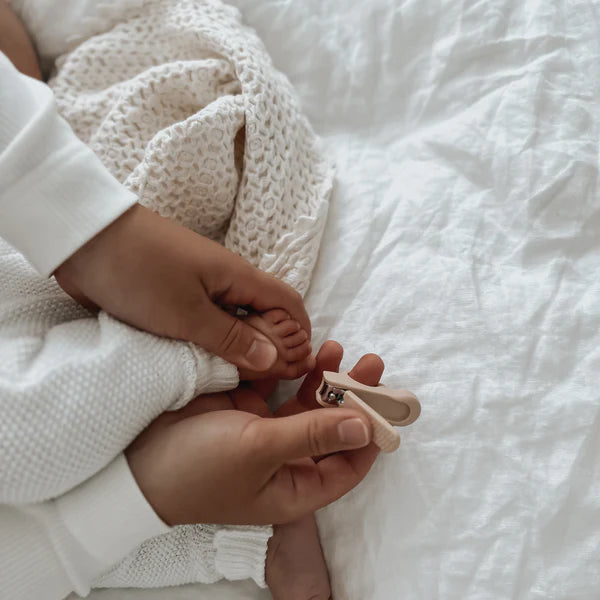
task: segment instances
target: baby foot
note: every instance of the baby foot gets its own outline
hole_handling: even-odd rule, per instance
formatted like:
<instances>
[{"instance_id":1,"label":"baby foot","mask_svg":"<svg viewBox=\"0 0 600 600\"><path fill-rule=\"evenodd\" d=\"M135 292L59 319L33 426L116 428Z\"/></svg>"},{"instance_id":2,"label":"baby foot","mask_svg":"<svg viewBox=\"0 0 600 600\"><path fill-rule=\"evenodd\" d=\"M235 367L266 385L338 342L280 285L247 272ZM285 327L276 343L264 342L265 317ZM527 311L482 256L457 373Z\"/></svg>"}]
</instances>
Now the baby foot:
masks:
<instances>
[{"instance_id":1,"label":"baby foot","mask_svg":"<svg viewBox=\"0 0 600 600\"><path fill-rule=\"evenodd\" d=\"M286 311L279 309L274 309L261 313L250 314L243 317L246 323L258 330L269 338L278 350L278 359L268 372L268 376L286 379L296 379L314 368L315 362L307 332L303 330L298 322L292 319ZM264 377L265 373L257 374L241 370L240 379L256 379L255 374Z\"/></svg>"},{"instance_id":2,"label":"baby foot","mask_svg":"<svg viewBox=\"0 0 600 600\"><path fill-rule=\"evenodd\" d=\"M309 515L299 520L283 525L274 525L274 533L268 544L266 560L266 581L274 600L330 600L331 593L327 569L319 540L317 526L313 515Z\"/></svg>"}]
</instances>

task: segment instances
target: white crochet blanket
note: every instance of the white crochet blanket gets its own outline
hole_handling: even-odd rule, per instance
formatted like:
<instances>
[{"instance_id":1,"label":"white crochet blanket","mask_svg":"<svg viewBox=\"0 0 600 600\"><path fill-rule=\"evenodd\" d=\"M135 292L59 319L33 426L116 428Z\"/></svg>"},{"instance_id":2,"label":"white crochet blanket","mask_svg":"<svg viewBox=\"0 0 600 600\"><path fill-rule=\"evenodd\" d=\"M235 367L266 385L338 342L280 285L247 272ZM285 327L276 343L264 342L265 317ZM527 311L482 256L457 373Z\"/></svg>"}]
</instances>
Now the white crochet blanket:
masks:
<instances>
[{"instance_id":1,"label":"white crochet blanket","mask_svg":"<svg viewBox=\"0 0 600 600\"><path fill-rule=\"evenodd\" d=\"M101 32L86 39L74 39L74 49L57 62L58 69L51 82L60 111L76 132L97 154L113 175L139 196L141 203L201 234L216 239L257 266L287 281L304 294L316 259L327 212L327 200L331 190L332 169L316 149L316 139L306 119L300 114L296 97L287 79L275 69L255 31L242 27L238 10L215 0L139 0L133 3L102 3L99 17L89 27Z\"/></svg>"}]
</instances>

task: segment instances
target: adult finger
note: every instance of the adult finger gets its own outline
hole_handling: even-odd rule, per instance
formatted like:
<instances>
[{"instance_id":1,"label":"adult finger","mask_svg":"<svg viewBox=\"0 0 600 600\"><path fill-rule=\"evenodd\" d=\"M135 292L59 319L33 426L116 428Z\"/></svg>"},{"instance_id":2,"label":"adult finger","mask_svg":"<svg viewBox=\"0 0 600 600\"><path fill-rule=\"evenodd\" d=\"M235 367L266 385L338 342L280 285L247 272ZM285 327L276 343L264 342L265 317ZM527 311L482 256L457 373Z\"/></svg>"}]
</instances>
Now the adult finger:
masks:
<instances>
[{"instance_id":1,"label":"adult finger","mask_svg":"<svg viewBox=\"0 0 600 600\"><path fill-rule=\"evenodd\" d=\"M343 350L340 345L335 342L330 341L325 343L321 349L322 355L320 360L317 364L317 368L306 378L297 395L299 401L308 408L316 408L320 407L316 399L315 393L321 383L323 371L337 371L341 360ZM374 354L367 354L360 359L349 373L350 377L359 382L368 385L374 386L378 384L384 369L384 364L381 358Z\"/></svg>"},{"instance_id":2,"label":"adult finger","mask_svg":"<svg viewBox=\"0 0 600 600\"><path fill-rule=\"evenodd\" d=\"M263 489L263 500L268 508L268 512L275 523L289 522L321 508L340 498L361 482L373 464L379 452L377 446L372 443L363 448L331 455L316 463L298 460L287 464L276 473Z\"/></svg>"},{"instance_id":3,"label":"adult finger","mask_svg":"<svg viewBox=\"0 0 600 600\"><path fill-rule=\"evenodd\" d=\"M272 415L264 399L251 387L241 383L240 386L229 393L235 409L257 415L264 418L270 418Z\"/></svg>"},{"instance_id":4,"label":"adult finger","mask_svg":"<svg viewBox=\"0 0 600 600\"><path fill-rule=\"evenodd\" d=\"M371 441L371 425L367 418L358 411L337 408L311 411L283 418L258 420L250 424L246 431L247 435L251 436L251 450L254 457L266 467L265 474L268 474L269 468L276 469L287 461L308 457L324 455L340 451L365 447Z\"/></svg>"},{"instance_id":5,"label":"adult finger","mask_svg":"<svg viewBox=\"0 0 600 600\"><path fill-rule=\"evenodd\" d=\"M223 302L243 306L248 305L259 311L264 311L276 308L280 308L288 312L291 317L296 320L311 338L311 324L301 295L289 285L272 275L260 270L249 263L239 264L235 270L235 277L219 300Z\"/></svg>"},{"instance_id":6,"label":"adult finger","mask_svg":"<svg viewBox=\"0 0 600 600\"><path fill-rule=\"evenodd\" d=\"M376 386L378 383L384 371L385 366L383 361L377 354L367 354L362 357L348 373L351 378L361 383L371 386Z\"/></svg>"},{"instance_id":7,"label":"adult finger","mask_svg":"<svg viewBox=\"0 0 600 600\"><path fill-rule=\"evenodd\" d=\"M202 323L193 337L194 342L240 368L249 369L256 371L267 371L277 360L278 353L276 348L269 339L257 330L235 317L220 309L207 298L206 304L203 308Z\"/></svg>"},{"instance_id":8,"label":"adult finger","mask_svg":"<svg viewBox=\"0 0 600 600\"><path fill-rule=\"evenodd\" d=\"M317 356L317 364L314 370L308 374L297 394L297 400L293 399L284 404L278 412L276 416L285 416L308 410L321 407L316 400L315 393L321 383L323 371L338 371L344 349L337 342L328 341L323 344ZM374 386L378 384L384 370L384 363L378 355L368 354L362 357L349 373L350 377L363 384Z\"/></svg>"},{"instance_id":9,"label":"adult finger","mask_svg":"<svg viewBox=\"0 0 600 600\"><path fill-rule=\"evenodd\" d=\"M249 383L249 387L253 390L266 402L277 386L278 380L274 378L268 379L260 379Z\"/></svg>"},{"instance_id":10,"label":"adult finger","mask_svg":"<svg viewBox=\"0 0 600 600\"><path fill-rule=\"evenodd\" d=\"M322 407L316 401L315 393L322 381L323 371L327 370L332 371L337 371L343 356L343 349L341 345L334 341L328 340L321 347L316 356L316 363L314 369L307 374L296 396L284 403L275 414L279 417L287 416Z\"/></svg>"},{"instance_id":11,"label":"adult finger","mask_svg":"<svg viewBox=\"0 0 600 600\"><path fill-rule=\"evenodd\" d=\"M323 371L338 371L343 355L343 347L338 343L332 340L327 340L321 347L316 357L316 366L305 378L298 392L297 397L300 403L309 408L316 408L320 406L316 400L315 393L322 381L323 375Z\"/></svg>"}]
</instances>

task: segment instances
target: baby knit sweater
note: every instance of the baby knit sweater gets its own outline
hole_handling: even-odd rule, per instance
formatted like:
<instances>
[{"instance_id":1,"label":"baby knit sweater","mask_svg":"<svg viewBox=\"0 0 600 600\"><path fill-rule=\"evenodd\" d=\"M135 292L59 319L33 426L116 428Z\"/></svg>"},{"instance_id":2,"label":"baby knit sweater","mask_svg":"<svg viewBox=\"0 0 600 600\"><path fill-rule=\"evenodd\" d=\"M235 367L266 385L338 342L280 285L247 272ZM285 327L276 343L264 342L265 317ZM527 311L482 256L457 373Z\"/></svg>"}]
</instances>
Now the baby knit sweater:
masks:
<instances>
[{"instance_id":1,"label":"baby knit sweater","mask_svg":"<svg viewBox=\"0 0 600 600\"><path fill-rule=\"evenodd\" d=\"M331 166L319 155L316 139L300 111L288 80L275 70L256 33L242 26L238 11L215 0L138 0L102 3L95 22L87 24L88 33L72 40L72 51L59 59L51 81L58 107L77 135L92 148L108 170L148 207L222 243L262 269L283 279L305 293L319 248L332 180ZM110 463L151 420L164 410L180 407L199 393L229 389L238 383L234 367L190 344L157 338L126 326L103 313L94 318L64 295L53 280L42 280L13 249L0 241L0 269L4 284L0 289L0 409L4 426L0 440L0 503L38 502L66 492ZM247 573L248 553L264 551L270 528L220 528L201 525L179 528L149 541L98 581L99 585L173 585ZM221 542L222 569L214 562Z\"/></svg>"}]
</instances>

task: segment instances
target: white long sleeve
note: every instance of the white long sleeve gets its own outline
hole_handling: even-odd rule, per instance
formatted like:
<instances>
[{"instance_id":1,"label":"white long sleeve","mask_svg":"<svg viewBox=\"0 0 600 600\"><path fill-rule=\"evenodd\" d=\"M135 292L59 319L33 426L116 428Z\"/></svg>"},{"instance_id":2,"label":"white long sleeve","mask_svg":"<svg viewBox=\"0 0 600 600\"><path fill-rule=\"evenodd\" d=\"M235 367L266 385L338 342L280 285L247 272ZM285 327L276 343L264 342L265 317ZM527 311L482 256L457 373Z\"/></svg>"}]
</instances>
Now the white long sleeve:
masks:
<instances>
[{"instance_id":1,"label":"white long sleeve","mask_svg":"<svg viewBox=\"0 0 600 600\"><path fill-rule=\"evenodd\" d=\"M153 536L167 533L169 529L155 514L136 485L124 457L121 455L97 475L58 499L38 504L18 506L0 505L0 600L30 600L35 599L60 600L73 591L85 596L95 579L145 540Z\"/></svg>"},{"instance_id":2,"label":"white long sleeve","mask_svg":"<svg viewBox=\"0 0 600 600\"><path fill-rule=\"evenodd\" d=\"M5 55L0 52L0 182L0 235L26 256L40 274L48 275L79 248L122 214L137 201L137 197L114 178L97 157L75 134L63 118L58 115L53 93L45 84L19 73Z\"/></svg>"},{"instance_id":3,"label":"white long sleeve","mask_svg":"<svg viewBox=\"0 0 600 600\"><path fill-rule=\"evenodd\" d=\"M119 455L112 463L95 476L61 497L43 503L17 506L0 504L0 600L61 600L73 591L84 597L92 587L152 587L201 582L212 583L224 578L231 580L251 578L260 586L264 587L265 558L268 540L272 532L270 527L231 527L212 525L194 525L169 528L157 517L137 486L123 455Z\"/></svg>"}]
</instances>

